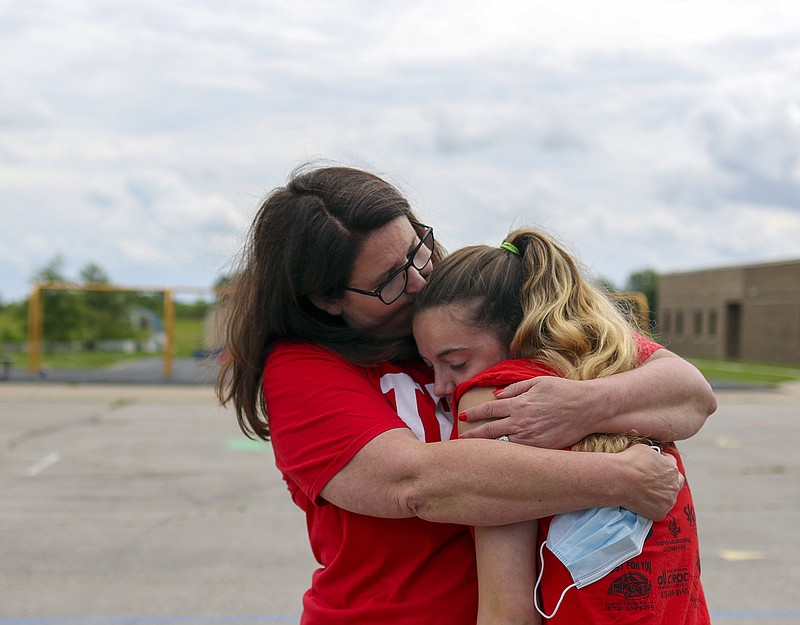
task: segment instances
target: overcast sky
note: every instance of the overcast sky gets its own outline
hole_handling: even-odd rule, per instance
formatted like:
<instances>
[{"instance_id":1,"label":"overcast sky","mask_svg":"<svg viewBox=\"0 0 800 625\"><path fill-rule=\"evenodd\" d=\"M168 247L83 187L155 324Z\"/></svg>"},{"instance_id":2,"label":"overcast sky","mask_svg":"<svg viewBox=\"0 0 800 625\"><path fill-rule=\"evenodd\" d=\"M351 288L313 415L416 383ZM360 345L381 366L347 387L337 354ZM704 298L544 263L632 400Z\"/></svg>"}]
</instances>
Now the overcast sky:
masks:
<instances>
[{"instance_id":1,"label":"overcast sky","mask_svg":"<svg viewBox=\"0 0 800 625\"><path fill-rule=\"evenodd\" d=\"M666 272L800 257L800 2L764 0L472 1L194 1L9 0L0 4L0 300L13 302L27 296L32 276L59 253L66 261L64 272L73 279L88 262L98 263L118 285L209 287L229 266L260 199L304 161L320 159L367 168L396 183L449 249L476 242L499 243L510 226L538 224L566 243L592 271L622 285L630 272L647 267Z\"/></svg>"}]
</instances>

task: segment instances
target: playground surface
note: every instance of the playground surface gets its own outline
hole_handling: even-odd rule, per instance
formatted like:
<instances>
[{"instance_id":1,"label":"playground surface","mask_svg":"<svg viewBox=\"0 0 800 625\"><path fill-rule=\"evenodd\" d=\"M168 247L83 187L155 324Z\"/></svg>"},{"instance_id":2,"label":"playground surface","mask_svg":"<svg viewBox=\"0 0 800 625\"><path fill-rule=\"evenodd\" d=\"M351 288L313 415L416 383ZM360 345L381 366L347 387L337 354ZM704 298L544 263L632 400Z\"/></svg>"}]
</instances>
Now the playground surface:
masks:
<instances>
[{"instance_id":1,"label":"playground surface","mask_svg":"<svg viewBox=\"0 0 800 625\"><path fill-rule=\"evenodd\" d=\"M218 407L209 385L160 384L22 383L9 381L0 384L0 625L179 625L299 623L301 600L315 566L307 542L303 515L291 502L274 464L269 444L251 442L239 432L232 411ZM703 581L715 625L780 625L800 622L800 452L800 387L796 384L773 390L718 390L719 409L697 436L680 444L695 500L701 543Z\"/></svg>"}]
</instances>

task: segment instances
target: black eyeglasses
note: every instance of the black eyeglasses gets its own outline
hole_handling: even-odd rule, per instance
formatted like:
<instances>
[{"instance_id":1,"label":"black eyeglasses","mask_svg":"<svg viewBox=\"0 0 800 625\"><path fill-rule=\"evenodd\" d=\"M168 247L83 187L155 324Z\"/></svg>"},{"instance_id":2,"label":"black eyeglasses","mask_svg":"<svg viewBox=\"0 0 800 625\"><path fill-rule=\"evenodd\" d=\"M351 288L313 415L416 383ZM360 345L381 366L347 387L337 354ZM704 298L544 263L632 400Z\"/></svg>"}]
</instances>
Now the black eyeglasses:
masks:
<instances>
[{"instance_id":1,"label":"black eyeglasses","mask_svg":"<svg viewBox=\"0 0 800 625\"><path fill-rule=\"evenodd\" d=\"M425 229L419 243L409 255L405 264L394 272L379 286L373 291L369 291L345 286L345 290L365 295L379 298L384 304L389 305L396 301L404 292L408 282L408 270L412 266L419 271L425 268L431 260L433 254L434 244L433 228L419 223Z\"/></svg>"}]
</instances>

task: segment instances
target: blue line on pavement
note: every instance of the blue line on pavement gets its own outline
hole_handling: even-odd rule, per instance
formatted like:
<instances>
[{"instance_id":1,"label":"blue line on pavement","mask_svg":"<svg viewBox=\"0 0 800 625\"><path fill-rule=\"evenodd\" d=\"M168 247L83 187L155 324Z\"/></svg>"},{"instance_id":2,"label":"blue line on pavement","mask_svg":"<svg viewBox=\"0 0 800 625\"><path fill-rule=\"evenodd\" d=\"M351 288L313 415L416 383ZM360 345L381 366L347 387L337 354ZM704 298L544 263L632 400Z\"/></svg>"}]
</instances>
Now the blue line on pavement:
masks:
<instances>
[{"instance_id":1,"label":"blue line on pavement","mask_svg":"<svg viewBox=\"0 0 800 625\"><path fill-rule=\"evenodd\" d=\"M56 617L0 617L0 625L196 625L235 624L299 623L300 617L296 615L256 615L228 616L220 615L218 616L155 616L151 617L143 616L94 616L78 617L74 616Z\"/></svg>"},{"instance_id":2,"label":"blue line on pavement","mask_svg":"<svg viewBox=\"0 0 800 625\"><path fill-rule=\"evenodd\" d=\"M0 617L0 625L217 625L292 623L299 623L300 615L236 615L198 616L100 616L28 617ZM731 619L746 618L771 619L800 618L800 610L716 610L710 612L712 619Z\"/></svg>"},{"instance_id":3,"label":"blue line on pavement","mask_svg":"<svg viewBox=\"0 0 800 625\"><path fill-rule=\"evenodd\" d=\"M709 612L712 619L724 618L757 618L761 619L766 618L800 618L800 610L741 610L723 611L718 610Z\"/></svg>"}]
</instances>

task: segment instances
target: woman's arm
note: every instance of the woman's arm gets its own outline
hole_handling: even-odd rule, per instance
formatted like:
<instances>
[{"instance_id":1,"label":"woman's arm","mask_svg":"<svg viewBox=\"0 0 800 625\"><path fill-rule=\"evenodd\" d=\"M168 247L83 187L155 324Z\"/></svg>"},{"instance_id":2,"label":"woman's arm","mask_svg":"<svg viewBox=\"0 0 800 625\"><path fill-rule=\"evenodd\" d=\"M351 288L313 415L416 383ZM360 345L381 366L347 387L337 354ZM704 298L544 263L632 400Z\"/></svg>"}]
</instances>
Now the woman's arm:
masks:
<instances>
[{"instance_id":1,"label":"woman's arm","mask_svg":"<svg viewBox=\"0 0 800 625\"><path fill-rule=\"evenodd\" d=\"M439 443L421 443L408 429L398 428L381 433L368 442L321 490L321 497L347 510L366 515L396 518L416 516L430 521L458 523L479 526L502 525L589 507L622 506L654 519L662 519L675 502L683 480L672 457L656 453L645 445L636 445L619 454L588 454L541 449L484 439L450 441Z\"/></svg>"},{"instance_id":2,"label":"woman's arm","mask_svg":"<svg viewBox=\"0 0 800 625\"><path fill-rule=\"evenodd\" d=\"M656 440L671 441L689 438L701 428L706 418L716 410L716 400L709 384L698 370L686 361L665 349L659 349L640 366L634 370L599 379L578 381L554 377L540 377L511 385L498 395L499 399L464 411L467 422L497 419L483 424L464 434L464 438L494 438L506 434L515 442L561 450L593 432L626 432L633 431Z\"/></svg>"}]
</instances>

